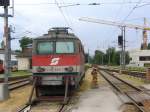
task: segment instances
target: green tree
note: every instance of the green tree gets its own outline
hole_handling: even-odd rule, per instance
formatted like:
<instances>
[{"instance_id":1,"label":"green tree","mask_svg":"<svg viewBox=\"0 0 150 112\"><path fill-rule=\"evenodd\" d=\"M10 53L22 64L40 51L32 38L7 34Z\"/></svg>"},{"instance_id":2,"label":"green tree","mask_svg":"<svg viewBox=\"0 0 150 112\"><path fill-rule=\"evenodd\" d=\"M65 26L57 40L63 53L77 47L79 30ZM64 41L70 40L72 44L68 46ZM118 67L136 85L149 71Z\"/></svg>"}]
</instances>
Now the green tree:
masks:
<instances>
[{"instance_id":1,"label":"green tree","mask_svg":"<svg viewBox=\"0 0 150 112\"><path fill-rule=\"evenodd\" d=\"M16 53L20 53L22 51L18 50L15 50Z\"/></svg>"},{"instance_id":2,"label":"green tree","mask_svg":"<svg viewBox=\"0 0 150 112\"><path fill-rule=\"evenodd\" d=\"M106 51L106 55L107 59L106 59L108 64L115 65L116 64L116 60L115 56L116 58L116 53L115 48L111 47L113 48L108 48Z\"/></svg>"},{"instance_id":3,"label":"green tree","mask_svg":"<svg viewBox=\"0 0 150 112\"><path fill-rule=\"evenodd\" d=\"M115 58L116 64L116 65L120 65L120 53L122 52L118 51L117 50Z\"/></svg>"},{"instance_id":4,"label":"green tree","mask_svg":"<svg viewBox=\"0 0 150 112\"><path fill-rule=\"evenodd\" d=\"M1 48L4 48L4 41L1 41Z\"/></svg>"},{"instance_id":5,"label":"green tree","mask_svg":"<svg viewBox=\"0 0 150 112\"><path fill-rule=\"evenodd\" d=\"M120 51L116 51L115 48L111 47L113 48L108 48L106 51L106 53L101 52L103 51L97 50L96 49L95 54L93 58L94 62L94 64L103 64L101 63L105 64L109 65L107 64L112 65L120 65L120 54L121 52ZM128 52L125 53L126 57L125 55L126 59L126 64L129 64L130 60L130 57Z\"/></svg>"},{"instance_id":6,"label":"green tree","mask_svg":"<svg viewBox=\"0 0 150 112\"><path fill-rule=\"evenodd\" d=\"M150 43L148 43L148 45L147 49L150 49Z\"/></svg>"},{"instance_id":7,"label":"green tree","mask_svg":"<svg viewBox=\"0 0 150 112\"><path fill-rule=\"evenodd\" d=\"M129 52L126 52L126 64L130 64L129 63L131 59L129 55Z\"/></svg>"},{"instance_id":8,"label":"green tree","mask_svg":"<svg viewBox=\"0 0 150 112\"><path fill-rule=\"evenodd\" d=\"M32 40L33 42L32 38L24 36L24 38L23 36L21 40L19 40L20 46L23 52L23 49L27 47L27 45L32 44Z\"/></svg>"},{"instance_id":9,"label":"green tree","mask_svg":"<svg viewBox=\"0 0 150 112\"><path fill-rule=\"evenodd\" d=\"M94 64L103 64L104 62L104 53L102 51L98 50L95 51L94 59L92 60L94 60Z\"/></svg>"}]
</instances>

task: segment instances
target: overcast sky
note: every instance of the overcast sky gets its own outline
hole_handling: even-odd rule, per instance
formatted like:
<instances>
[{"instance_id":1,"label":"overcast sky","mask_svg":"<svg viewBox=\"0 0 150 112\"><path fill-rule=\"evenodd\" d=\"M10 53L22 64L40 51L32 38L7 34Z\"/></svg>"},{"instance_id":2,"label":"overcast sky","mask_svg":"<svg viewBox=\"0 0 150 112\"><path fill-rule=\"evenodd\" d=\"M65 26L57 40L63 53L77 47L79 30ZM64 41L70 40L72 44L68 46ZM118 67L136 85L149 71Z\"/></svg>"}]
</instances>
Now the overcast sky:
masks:
<instances>
[{"instance_id":1,"label":"overcast sky","mask_svg":"<svg viewBox=\"0 0 150 112\"><path fill-rule=\"evenodd\" d=\"M61 13L61 12L55 3L55 0L15 0L15 14L13 18L9 18L9 25L15 26L15 33L11 35L16 38L20 38L23 36L29 36L36 37L41 35L47 32L49 28L54 27L59 27L68 26L72 28L72 32L74 32L82 41L85 47L85 50L90 49L90 53L94 54L93 53L95 49L105 49L110 46L117 47L117 37L120 33L120 29L118 27L99 24L83 22L78 20L81 17L90 17L114 21L123 21L127 16L133 8L134 9L130 16L126 19L125 23L127 23L143 25L143 18L146 17L148 21L148 25L150 26L150 17L149 13L150 5L144 5L148 2L150 4L150 0L57 0L60 5L65 5L68 3L74 3L72 4L80 3L81 5L79 6L61 7L64 16ZM126 31L127 45L127 49L132 49L139 48L142 41L142 31L140 30L136 31L135 29L128 29L127 27ZM3 18L0 18L0 41L2 40L3 30ZM19 45L18 40L12 40L12 49L18 49ZM90 6L85 4L94 3L103 3L97 6ZM3 13L3 9L1 7L0 12ZM134 3L140 1L140 3ZM133 7L138 6L138 8Z\"/></svg>"}]
</instances>

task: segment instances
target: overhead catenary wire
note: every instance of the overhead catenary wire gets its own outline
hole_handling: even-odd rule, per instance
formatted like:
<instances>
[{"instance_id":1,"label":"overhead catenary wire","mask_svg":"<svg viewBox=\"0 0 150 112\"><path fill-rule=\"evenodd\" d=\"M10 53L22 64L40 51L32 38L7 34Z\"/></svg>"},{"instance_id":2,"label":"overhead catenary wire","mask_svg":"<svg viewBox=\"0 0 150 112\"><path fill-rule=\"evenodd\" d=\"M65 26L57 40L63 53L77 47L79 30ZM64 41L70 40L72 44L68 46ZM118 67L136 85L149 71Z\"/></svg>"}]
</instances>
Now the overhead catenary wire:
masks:
<instances>
[{"instance_id":1,"label":"overhead catenary wire","mask_svg":"<svg viewBox=\"0 0 150 112\"><path fill-rule=\"evenodd\" d=\"M143 0L139 0L135 6L131 9L127 16L123 19L122 23L124 23L129 17L138 6L142 1Z\"/></svg>"},{"instance_id":2,"label":"overhead catenary wire","mask_svg":"<svg viewBox=\"0 0 150 112\"><path fill-rule=\"evenodd\" d=\"M104 2L90 3L72 3L74 2L70 3L59 3L59 5L76 5L74 4L79 5L91 5L95 4L108 5L115 5L128 4L138 4L138 2L127 1L125 2ZM15 3L15 5L22 5L20 6L27 5L31 5L33 6L36 5L34 6L39 5L57 5L57 3L55 2L43 2L39 3ZM143 3L143 5L147 5L150 4L150 2L144 2L146 1L140 3Z\"/></svg>"},{"instance_id":3,"label":"overhead catenary wire","mask_svg":"<svg viewBox=\"0 0 150 112\"><path fill-rule=\"evenodd\" d=\"M119 15L123 8L123 6L125 2L125 0L123 0L123 4L121 4L115 15L115 19L113 20L117 19L118 15ZM111 34L112 36L112 33L115 34L113 33L118 31L118 28L115 28ZM110 35L109 36L110 38Z\"/></svg>"},{"instance_id":4,"label":"overhead catenary wire","mask_svg":"<svg viewBox=\"0 0 150 112\"><path fill-rule=\"evenodd\" d=\"M67 26L71 28L69 23L61 8L59 5L60 4L56 1L58 0L55 0L55 2L58 8L64 19L67 25Z\"/></svg>"},{"instance_id":5,"label":"overhead catenary wire","mask_svg":"<svg viewBox=\"0 0 150 112\"><path fill-rule=\"evenodd\" d=\"M66 12L66 18L68 18L68 20L71 25L70 25L73 32L75 33L75 28L74 28L74 25L72 21L73 21L72 19L68 13L67 9L62 10ZM65 4L64 0L61 0ZM66 11L65 10L66 10Z\"/></svg>"}]
</instances>

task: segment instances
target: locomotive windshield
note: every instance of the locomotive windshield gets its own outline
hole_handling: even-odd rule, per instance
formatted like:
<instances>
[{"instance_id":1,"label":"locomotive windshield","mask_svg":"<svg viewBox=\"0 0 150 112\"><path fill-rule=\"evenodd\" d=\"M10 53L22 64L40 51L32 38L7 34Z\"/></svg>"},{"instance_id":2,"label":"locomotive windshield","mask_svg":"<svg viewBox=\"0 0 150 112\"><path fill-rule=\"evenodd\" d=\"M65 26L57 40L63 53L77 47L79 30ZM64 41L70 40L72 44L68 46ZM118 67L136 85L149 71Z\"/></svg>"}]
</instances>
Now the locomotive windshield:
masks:
<instances>
[{"instance_id":1,"label":"locomotive windshield","mask_svg":"<svg viewBox=\"0 0 150 112\"><path fill-rule=\"evenodd\" d=\"M56 42L56 53L74 53L74 43L72 42Z\"/></svg>"},{"instance_id":2,"label":"locomotive windshield","mask_svg":"<svg viewBox=\"0 0 150 112\"><path fill-rule=\"evenodd\" d=\"M70 54L75 52L74 42L72 41L58 41L54 42L56 41L50 42L51 41L44 42L46 41L41 41L43 42L38 42L37 47L37 54L49 54L56 53L57 54L70 53Z\"/></svg>"},{"instance_id":3,"label":"locomotive windshield","mask_svg":"<svg viewBox=\"0 0 150 112\"><path fill-rule=\"evenodd\" d=\"M38 47L37 45L38 51L37 49L38 54L49 54L53 53L53 42L42 42L38 43Z\"/></svg>"}]
</instances>

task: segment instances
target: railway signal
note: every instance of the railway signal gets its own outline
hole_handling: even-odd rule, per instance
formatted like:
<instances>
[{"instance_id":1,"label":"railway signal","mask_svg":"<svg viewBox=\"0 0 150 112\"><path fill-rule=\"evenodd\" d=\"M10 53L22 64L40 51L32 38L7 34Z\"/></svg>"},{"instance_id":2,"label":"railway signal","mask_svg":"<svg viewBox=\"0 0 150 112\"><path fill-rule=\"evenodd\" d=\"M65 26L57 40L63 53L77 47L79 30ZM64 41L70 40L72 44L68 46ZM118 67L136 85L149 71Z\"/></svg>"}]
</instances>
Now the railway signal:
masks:
<instances>
[{"instance_id":1,"label":"railway signal","mask_svg":"<svg viewBox=\"0 0 150 112\"><path fill-rule=\"evenodd\" d=\"M120 35L118 37L118 45L121 46L123 45L123 37L124 36Z\"/></svg>"},{"instance_id":2,"label":"railway signal","mask_svg":"<svg viewBox=\"0 0 150 112\"><path fill-rule=\"evenodd\" d=\"M0 0L0 6L9 6L10 5L10 1L8 0Z\"/></svg>"}]
</instances>

